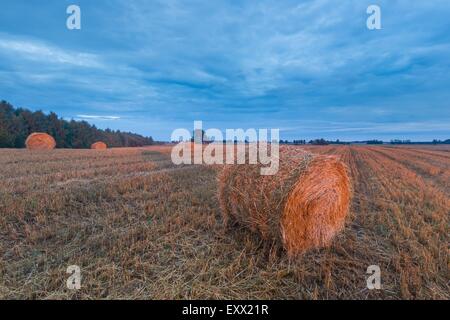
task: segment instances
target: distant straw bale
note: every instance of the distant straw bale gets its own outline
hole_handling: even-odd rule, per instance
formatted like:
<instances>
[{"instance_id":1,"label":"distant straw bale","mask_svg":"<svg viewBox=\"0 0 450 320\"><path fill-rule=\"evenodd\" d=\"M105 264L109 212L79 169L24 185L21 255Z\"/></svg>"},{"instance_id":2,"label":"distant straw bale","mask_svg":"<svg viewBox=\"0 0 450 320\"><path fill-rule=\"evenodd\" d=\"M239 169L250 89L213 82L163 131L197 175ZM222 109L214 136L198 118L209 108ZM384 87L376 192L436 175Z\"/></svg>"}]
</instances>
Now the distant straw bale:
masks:
<instances>
[{"instance_id":1,"label":"distant straw bale","mask_svg":"<svg viewBox=\"0 0 450 320\"><path fill-rule=\"evenodd\" d=\"M270 240L283 245L289 256L294 256L313 248L328 246L334 237L343 227L349 207L351 192L350 181L345 164L336 157L332 156L314 155L298 149L290 149L286 148L280 150L280 164L278 174L266 176L260 174L260 165L226 165L218 176L219 184L219 200L225 224L233 222L247 227L251 230L260 234L263 239Z\"/></svg>"},{"instance_id":2,"label":"distant straw bale","mask_svg":"<svg viewBox=\"0 0 450 320\"><path fill-rule=\"evenodd\" d=\"M26 140L25 144L28 150L51 150L55 148L56 144L56 143L53 137L46 133L42 133L37 132L30 134Z\"/></svg>"},{"instance_id":3,"label":"distant straw bale","mask_svg":"<svg viewBox=\"0 0 450 320\"><path fill-rule=\"evenodd\" d=\"M102 150L106 150L107 148L107 147L106 143L102 142L103 141L99 141L97 142L96 142L91 145L91 149Z\"/></svg>"}]
</instances>

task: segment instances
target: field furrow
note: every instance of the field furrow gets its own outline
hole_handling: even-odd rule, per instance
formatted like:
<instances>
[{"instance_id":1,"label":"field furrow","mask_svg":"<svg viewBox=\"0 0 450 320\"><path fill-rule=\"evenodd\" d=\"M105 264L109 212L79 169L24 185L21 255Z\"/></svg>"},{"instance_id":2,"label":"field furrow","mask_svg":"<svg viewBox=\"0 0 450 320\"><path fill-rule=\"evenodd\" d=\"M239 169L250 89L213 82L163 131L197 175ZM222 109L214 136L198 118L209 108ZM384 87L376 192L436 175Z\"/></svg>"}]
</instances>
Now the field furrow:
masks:
<instances>
[{"instance_id":1,"label":"field furrow","mask_svg":"<svg viewBox=\"0 0 450 320\"><path fill-rule=\"evenodd\" d=\"M87 150L55 150L49 153L31 153L24 150L0 151L0 292L0 298L62 298L203 299L352 299L448 298L448 220L450 204L447 188L449 181L446 152L427 149L423 152L407 148L353 146L300 146L295 147L321 154L337 155L347 164L352 181L353 199L345 228L334 240L330 247L310 251L294 259L289 259L281 249L271 246L258 236L241 227L229 229L224 228L217 197L217 174L219 166L190 165L176 166L171 163L169 147L114 149L102 152ZM65 286L67 265L80 265L83 275L83 288L77 292L68 291ZM371 265L379 265L382 273L382 290L368 290L366 286L366 268Z\"/></svg>"}]
</instances>

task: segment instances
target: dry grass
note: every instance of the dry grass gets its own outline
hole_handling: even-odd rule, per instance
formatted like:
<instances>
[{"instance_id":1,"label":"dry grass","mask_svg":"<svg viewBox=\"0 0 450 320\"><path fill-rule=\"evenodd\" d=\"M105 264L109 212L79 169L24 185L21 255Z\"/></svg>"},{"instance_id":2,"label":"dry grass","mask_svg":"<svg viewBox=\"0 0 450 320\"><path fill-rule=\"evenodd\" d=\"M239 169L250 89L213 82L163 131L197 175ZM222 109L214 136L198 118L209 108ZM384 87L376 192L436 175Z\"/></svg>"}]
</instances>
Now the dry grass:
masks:
<instances>
[{"instance_id":1,"label":"dry grass","mask_svg":"<svg viewBox=\"0 0 450 320\"><path fill-rule=\"evenodd\" d=\"M173 167L167 147L110 149L100 153L93 150L54 150L50 152L30 152L26 150L0 150L0 298L46 298L96 298L162 299L171 298L246 298L351 299L404 298L449 299L448 268L448 219L450 204L449 186L450 150L427 148L341 147L307 147L317 153L339 155L347 164L353 179L354 193L349 219L342 233L337 236L330 247L314 250L291 260L281 251L267 245L257 236L239 228L225 231L216 195L216 169L206 166ZM80 266L83 278L81 291L71 291L66 288L66 267L74 264ZM366 267L373 264L381 265L382 290L369 291L366 287Z\"/></svg>"}]
</instances>

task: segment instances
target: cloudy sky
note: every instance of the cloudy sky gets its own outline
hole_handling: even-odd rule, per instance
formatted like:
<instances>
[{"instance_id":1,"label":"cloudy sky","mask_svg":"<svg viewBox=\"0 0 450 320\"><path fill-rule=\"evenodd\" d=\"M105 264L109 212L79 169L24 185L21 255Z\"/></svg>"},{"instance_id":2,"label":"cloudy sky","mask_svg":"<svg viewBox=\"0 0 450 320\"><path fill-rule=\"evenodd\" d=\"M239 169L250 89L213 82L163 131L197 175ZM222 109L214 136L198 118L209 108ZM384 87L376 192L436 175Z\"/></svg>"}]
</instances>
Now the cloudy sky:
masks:
<instances>
[{"instance_id":1,"label":"cloudy sky","mask_svg":"<svg viewBox=\"0 0 450 320\"><path fill-rule=\"evenodd\" d=\"M280 128L282 139L323 138L349 140L378 138L386 140L395 138L421 140L450 138L450 0L418 1L314 0L230 1L126 0L64 1L2 0L0 6L0 97L16 106L52 111L67 119L83 119L100 127L133 131L167 141L175 128L193 128L193 120L203 120L205 128ZM371 4L380 5L382 12L382 30L368 30L366 26L367 8ZM66 7L75 3L81 7L81 30L68 30L66 26Z\"/></svg>"}]
</instances>

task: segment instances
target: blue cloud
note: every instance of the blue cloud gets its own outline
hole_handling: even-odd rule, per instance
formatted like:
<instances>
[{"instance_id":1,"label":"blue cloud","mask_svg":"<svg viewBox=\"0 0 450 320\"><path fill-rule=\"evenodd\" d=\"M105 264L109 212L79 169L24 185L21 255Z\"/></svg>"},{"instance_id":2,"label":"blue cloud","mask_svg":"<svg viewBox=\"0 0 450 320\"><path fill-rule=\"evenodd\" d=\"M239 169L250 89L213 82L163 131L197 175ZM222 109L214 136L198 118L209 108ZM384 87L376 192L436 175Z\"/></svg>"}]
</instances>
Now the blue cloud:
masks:
<instances>
[{"instance_id":1,"label":"blue cloud","mask_svg":"<svg viewBox=\"0 0 450 320\"><path fill-rule=\"evenodd\" d=\"M77 1L82 13L82 30L72 32L66 28L66 8L72 1L48 1L35 6L24 0L5 0L0 14L0 98L20 106L57 112L66 118L83 118L101 127L134 131L168 141L173 129L180 127L191 128L193 120L203 120L206 126L221 128L256 127L281 128L283 139L324 137L333 139L406 138L421 140L433 138L448 138L450 134L449 88L450 84L450 2L443 0L430 2L390 1L376 1L382 10L382 30L370 31L366 28L366 9L373 1L350 0L339 2L328 0L290 1L168 1L121 0Z\"/></svg>"}]
</instances>

